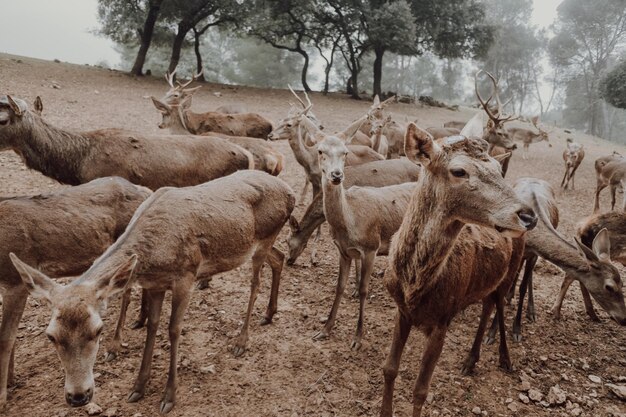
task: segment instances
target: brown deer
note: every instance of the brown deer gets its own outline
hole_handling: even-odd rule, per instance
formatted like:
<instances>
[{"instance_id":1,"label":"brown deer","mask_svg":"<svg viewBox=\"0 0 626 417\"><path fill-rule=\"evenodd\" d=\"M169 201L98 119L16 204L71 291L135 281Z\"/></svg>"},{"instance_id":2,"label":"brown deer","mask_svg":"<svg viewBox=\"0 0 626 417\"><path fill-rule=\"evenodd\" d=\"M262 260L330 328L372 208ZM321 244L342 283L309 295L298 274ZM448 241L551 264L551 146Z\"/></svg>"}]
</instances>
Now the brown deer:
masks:
<instances>
[{"instance_id":1,"label":"brown deer","mask_svg":"<svg viewBox=\"0 0 626 417\"><path fill-rule=\"evenodd\" d=\"M398 372L402 352L412 327L416 327L425 333L426 339L420 370L413 393L413 417L419 417L426 400L431 379L442 349L449 324L455 315L469 305L483 300L483 310L475 341L463 367L465 373L471 372L479 357L482 340L489 316L495 304L498 312L503 312L503 298L518 269L523 248L523 234L535 226L537 219L531 208L521 203L511 188L504 182L498 163L486 153L488 145L483 139L467 139L479 135L480 131L448 139L442 145L436 144L430 134L411 123L407 129L405 147L407 158L423 165L415 192L401 226L392 241L384 283L398 307L390 352L384 366L384 388L380 416L391 417L394 385ZM511 366L505 336L500 337L500 365L508 370ZM504 335L504 321L500 320L500 332Z\"/></svg>"},{"instance_id":2,"label":"brown deer","mask_svg":"<svg viewBox=\"0 0 626 417\"><path fill-rule=\"evenodd\" d=\"M592 216L580 223L577 231L578 237L585 246L593 248L595 253L596 244L595 243L599 235L605 231L608 233L609 243L608 255L611 260L626 266L626 214L623 212L608 212L606 213ZM557 321L561 318L561 307L566 294L575 277L567 274L564 279L557 299L554 304L550 312ZM580 281L580 285L586 312L593 321L600 321L593 307L587 286L586 288L587 283ZM618 301L623 285L618 275L614 283L610 281L606 281L605 290L612 294ZM593 286L598 290L598 285ZM615 316L611 315L614 320ZM602 308L606 308L601 304Z\"/></svg>"},{"instance_id":3,"label":"brown deer","mask_svg":"<svg viewBox=\"0 0 626 417\"><path fill-rule=\"evenodd\" d=\"M67 402L73 406L83 406L91 400L94 388L93 369L103 324L100 314L104 311L107 299L126 288L133 281L146 290L148 305L148 328L141 367L128 401L135 402L143 397L150 374L154 346L165 292L172 290L172 306L169 326L170 350L169 374L160 409L163 414L169 412L176 403L178 346L185 312L189 304L194 281L199 273L215 274L233 269L252 259L252 281L250 298L242 329L235 343L234 353L238 356L245 352L249 324L259 286L262 263L268 262L273 270L270 300L262 324L270 324L277 308L278 289L284 256L274 246L275 239L294 208L295 198L289 186L281 180L259 171L243 171L201 185L183 188L161 188L139 207L126 230L114 244L83 274L65 287L49 279L45 274L21 261L15 254L10 257L32 296L47 300L52 310L52 317L46 333L55 346L65 371L65 394Z\"/></svg>"},{"instance_id":4,"label":"brown deer","mask_svg":"<svg viewBox=\"0 0 626 417\"><path fill-rule=\"evenodd\" d=\"M394 159L404 155L404 133L406 129L405 125L400 124L393 120L387 123L382 132L387 139L388 145L388 158ZM396 101L396 97L392 96L381 103L377 94L367 113L367 118L361 126L360 131L365 134L371 136L371 125L374 120L384 120L384 111L390 103Z\"/></svg>"},{"instance_id":5,"label":"brown deer","mask_svg":"<svg viewBox=\"0 0 626 417\"><path fill-rule=\"evenodd\" d=\"M373 149L380 154L385 158L388 158L388 154L389 146L387 138L383 133L383 131L388 124L391 123L391 116L389 116L382 120L377 119L372 121L370 133L371 136L372 146Z\"/></svg>"},{"instance_id":6,"label":"brown deer","mask_svg":"<svg viewBox=\"0 0 626 417\"><path fill-rule=\"evenodd\" d=\"M575 142L569 137L566 141L566 148L563 152L563 159L565 163L565 172L561 184L562 188L566 190L571 180L572 190L575 190L574 181L575 173L584 158L585 153L582 145Z\"/></svg>"},{"instance_id":7,"label":"brown deer","mask_svg":"<svg viewBox=\"0 0 626 417\"><path fill-rule=\"evenodd\" d=\"M346 166L344 171L345 177L343 184L345 189L356 186L380 187L417 181L420 170L419 166L405 159L389 160L377 161L355 166ZM317 228L322 225L325 220L322 192L312 200L299 223L293 215L290 220L291 233L287 240L288 250L287 265L293 265L304 250L310 237ZM311 257L311 263L315 265L316 261L312 252Z\"/></svg>"},{"instance_id":8,"label":"brown deer","mask_svg":"<svg viewBox=\"0 0 626 417\"><path fill-rule=\"evenodd\" d=\"M612 155L598 158L594 164L596 172L597 183L594 204L594 214L600 212L599 196L601 191L608 186L610 186L611 198L611 210L613 210L615 206L615 196L617 188L620 187L624 190L624 181L626 178L626 160L619 154L614 152ZM626 195L625 193L623 209L626 209Z\"/></svg>"},{"instance_id":9,"label":"brown deer","mask_svg":"<svg viewBox=\"0 0 626 417\"><path fill-rule=\"evenodd\" d=\"M367 187L355 187L345 190L343 185L345 161L349 151L343 141L335 136L326 136L318 143L319 164L322 175L322 185L324 212L333 240L339 251L339 271L334 301L324 328L314 336L314 340L323 340L330 336L346 284L352 260L361 264L359 282L359 292L360 306L356 332L350 348L360 350L363 332L364 310L370 278L373 271L375 256L386 255L392 235L398 230L416 183L408 183L377 188Z\"/></svg>"},{"instance_id":10,"label":"brown deer","mask_svg":"<svg viewBox=\"0 0 626 417\"><path fill-rule=\"evenodd\" d=\"M523 159L528 159L529 152L528 154L530 144L539 142L546 141L550 147L552 146L549 142L548 132L544 130L538 125L538 121L539 117L537 116L531 118L532 125L539 131L537 133L529 129L521 128L508 128L508 131L512 139L523 142Z\"/></svg>"},{"instance_id":11,"label":"brown deer","mask_svg":"<svg viewBox=\"0 0 626 417\"><path fill-rule=\"evenodd\" d=\"M224 139L245 149L253 155L255 169L261 170L276 176L281 172L284 166L284 156L279 152L275 150L267 143L254 138L228 135L218 132L204 132L200 136L218 137ZM181 113L175 111L166 117L164 116L162 122L159 127L163 129L168 129L170 134L175 135L188 135L193 134L186 127L181 118ZM168 106L152 97L155 107L161 111L170 111L165 109L169 108L173 109L177 106Z\"/></svg>"},{"instance_id":12,"label":"brown deer","mask_svg":"<svg viewBox=\"0 0 626 417\"><path fill-rule=\"evenodd\" d=\"M0 240L0 268L4 271L0 277L0 291L3 300L2 322L0 326L0 411L7 402L7 386L13 383L14 348L19 324L26 304L28 291L9 259L9 252L13 251L26 261L53 277L77 275L82 272L122 234L136 209L151 193L147 188L135 185L117 177L109 177L94 180L85 184L37 196L8 198L0 202L0 220L2 232Z\"/></svg>"},{"instance_id":13,"label":"brown deer","mask_svg":"<svg viewBox=\"0 0 626 417\"><path fill-rule=\"evenodd\" d=\"M28 167L65 184L76 185L90 181L96 178L116 175L153 190L165 186L184 186L202 183L229 174L238 170L252 168L254 163L251 154L243 148L219 138L187 137L166 135L151 136L141 133L118 129L105 129L87 132L74 133L54 127L30 110L24 101L7 96L0 96L0 150L12 149L20 156Z\"/></svg>"}]
</instances>

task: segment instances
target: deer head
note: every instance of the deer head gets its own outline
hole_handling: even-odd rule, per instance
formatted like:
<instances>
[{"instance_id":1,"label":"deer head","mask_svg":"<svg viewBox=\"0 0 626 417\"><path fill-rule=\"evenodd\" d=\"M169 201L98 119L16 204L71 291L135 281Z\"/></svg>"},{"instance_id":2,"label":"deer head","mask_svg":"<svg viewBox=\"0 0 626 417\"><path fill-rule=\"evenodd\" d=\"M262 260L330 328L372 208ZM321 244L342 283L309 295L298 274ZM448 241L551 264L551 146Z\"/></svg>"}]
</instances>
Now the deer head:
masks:
<instances>
[{"instance_id":1,"label":"deer head","mask_svg":"<svg viewBox=\"0 0 626 417\"><path fill-rule=\"evenodd\" d=\"M165 73L165 78L170 88L161 100L167 104L172 105L176 105L182 103L180 102L194 93L202 87L200 86L192 88L187 88L191 83L198 79L203 72L203 68L195 74L192 74L192 78L184 84L177 81L175 86L174 81L176 70L171 73Z\"/></svg>"},{"instance_id":2,"label":"deer head","mask_svg":"<svg viewBox=\"0 0 626 417\"><path fill-rule=\"evenodd\" d=\"M191 96L188 96L178 104L167 104L153 97L151 97L153 103L156 108L162 115L162 120L158 127L161 129L180 130L180 133L187 134L189 133L185 124L185 118L184 113L191 107Z\"/></svg>"},{"instance_id":3,"label":"deer head","mask_svg":"<svg viewBox=\"0 0 626 417\"><path fill-rule=\"evenodd\" d=\"M308 116L313 105L310 102L304 109L299 111L293 105L287 117L279 121L273 131L268 136L268 140L279 140L288 139L292 137L294 133L293 129L298 127L302 117L308 117Z\"/></svg>"},{"instance_id":4,"label":"deer head","mask_svg":"<svg viewBox=\"0 0 626 417\"><path fill-rule=\"evenodd\" d=\"M130 256L113 270L101 271L95 279L89 280L78 279L66 286L57 283L38 270L24 263L14 254L10 252L10 259L19 273L24 284L32 296L46 302L51 308L51 320L45 332L57 351L65 372L65 397L68 404L74 407L82 406L91 401L94 391L93 367L96 359L103 322L102 317L105 312L108 298L124 290L131 280L133 270L137 262L136 255Z\"/></svg>"},{"instance_id":5,"label":"deer head","mask_svg":"<svg viewBox=\"0 0 626 417\"><path fill-rule=\"evenodd\" d=\"M512 115L504 116L503 108L508 102L502 105L499 96L499 89L497 80L488 72L481 70L475 75L475 91L477 98L488 116L489 120L483 134L483 138L489 142L493 146L499 146L509 150L513 150L518 148L502 125L506 122L518 119ZM478 87L478 77L484 71L491 81L493 88L491 95L485 102L481 96ZM496 103L496 107L495 111L489 106L489 102L495 96Z\"/></svg>"},{"instance_id":6,"label":"deer head","mask_svg":"<svg viewBox=\"0 0 626 417\"><path fill-rule=\"evenodd\" d=\"M582 150L583 146L579 144L573 142L571 138L566 139L566 146L567 148L565 154L565 162L567 166L574 166L580 157L580 151Z\"/></svg>"},{"instance_id":7,"label":"deer head","mask_svg":"<svg viewBox=\"0 0 626 417\"><path fill-rule=\"evenodd\" d=\"M318 160L319 166L322 172L323 181L327 181L333 185L339 185L343 182L344 176L345 161L348 154L348 149L342 140L334 136L328 136L318 143L317 147L318 151Z\"/></svg>"},{"instance_id":8,"label":"deer head","mask_svg":"<svg viewBox=\"0 0 626 417\"><path fill-rule=\"evenodd\" d=\"M306 99L306 103L302 100L288 83L288 88L300 104L303 111L307 109L307 108L312 107L311 101L306 91L304 91L304 95ZM321 122L312 111L308 110L306 114L309 120L317 126L319 130L323 130L325 128ZM291 109L290 107L289 115L295 115L299 112L295 104L291 104Z\"/></svg>"},{"instance_id":9,"label":"deer head","mask_svg":"<svg viewBox=\"0 0 626 417\"><path fill-rule=\"evenodd\" d=\"M441 145L435 142L429 133L410 122L407 128L405 139L405 153L410 160L422 164L424 174L419 183L433 188L433 193L442 199L440 208L448 218L464 223L470 223L493 228L508 236L515 237L520 236L537 224L537 218L533 210L521 203L512 188L506 184L502 176L500 166L496 160L488 155L486 151L488 144L483 139L458 136L446 138Z\"/></svg>"},{"instance_id":10,"label":"deer head","mask_svg":"<svg viewBox=\"0 0 626 417\"><path fill-rule=\"evenodd\" d=\"M540 140L540 141L544 141L548 142L550 147L552 146L549 142L549 138L548 136L549 132L544 130L540 127L538 123L539 121L539 116L535 116L531 118L531 122L535 128L537 128L539 132Z\"/></svg>"},{"instance_id":11,"label":"deer head","mask_svg":"<svg viewBox=\"0 0 626 417\"><path fill-rule=\"evenodd\" d=\"M390 97L381 103L378 95L375 95L373 103L368 112L368 116L369 115L376 119L383 119L384 116L383 111L391 102L395 101L396 97L395 95Z\"/></svg>"},{"instance_id":12,"label":"deer head","mask_svg":"<svg viewBox=\"0 0 626 417\"><path fill-rule=\"evenodd\" d=\"M392 119L390 115L383 119L378 119L368 115L368 120L370 123L370 136L376 135L380 133L387 125L391 123Z\"/></svg>"}]
</instances>

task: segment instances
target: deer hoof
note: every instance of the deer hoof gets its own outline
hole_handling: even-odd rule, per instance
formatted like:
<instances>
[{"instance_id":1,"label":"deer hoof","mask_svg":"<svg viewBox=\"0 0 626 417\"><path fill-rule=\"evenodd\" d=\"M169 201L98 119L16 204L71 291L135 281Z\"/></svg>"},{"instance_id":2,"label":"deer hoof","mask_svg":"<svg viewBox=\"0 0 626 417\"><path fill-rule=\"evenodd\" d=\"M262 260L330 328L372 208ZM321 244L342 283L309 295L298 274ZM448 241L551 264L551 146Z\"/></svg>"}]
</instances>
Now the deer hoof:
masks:
<instances>
[{"instance_id":1,"label":"deer hoof","mask_svg":"<svg viewBox=\"0 0 626 417\"><path fill-rule=\"evenodd\" d=\"M329 338L329 334L324 330L319 332L313 336L313 340L318 341L326 340Z\"/></svg>"},{"instance_id":2,"label":"deer hoof","mask_svg":"<svg viewBox=\"0 0 626 417\"><path fill-rule=\"evenodd\" d=\"M160 413L162 414L166 414L170 412L173 408L174 406L174 402L170 401L165 401L165 400L161 402L160 407Z\"/></svg>"},{"instance_id":3,"label":"deer hoof","mask_svg":"<svg viewBox=\"0 0 626 417\"><path fill-rule=\"evenodd\" d=\"M536 314L534 312L526 314L526 318L531 322L536 322Z\"/></svg>"},{"instance_id":4,"label":"deer hoof","mask_svg":"<svg viewBox=\"0 0 626 417\"><path fill-rule=\"evenodd\" d=\"M513 372L513 367L509 359L506 360L501 360L499 366L504 372L509 373Z\"/></svg>"},{"instance_id":5,"label":"deer hoof","mask_svg":"<svg viewBox=\"0 0 626 417\"><path fill-rule=\"evenodd\" d=\"M522 341L522 335L520 333L514 332L512 336L514 342L519 343Z\"/></svg>"},{"instance_id":6,"label":"deer hoof","mask_svg":"<svg viewBox=\"0 0 626 417\"><path fill-rule=\"evenodd\" d=\"M111 352L107 352L107 354L105 358L105 362L111 362L117 358L117 353L115 352L109 351Z\"/></svg>"},{"instance_id":7,"label":"deer hoof","mask_svg":"<svg viewBox=\"0 0 626 417\"><path fill-rule=\"evenodd\" d=\"M363 344L359 341L361 340L353 340L351 344L351 349L355 351L357 351L361 349L362 345Z\"/></svg>"},{"instance_id":8,"label":"deer hoof","mask_svg":"<svg viewBox=\"0 0 626 417\"><path fill-rule=\"evenodd\" d=\"M592 322L601 323L601 319L594 313L593 314L589 314L589 317Z\"/></svg>"},{"instance_id":9,"label":"deer hoof","mask_svg":"<svg viewBox=\"0 0 626 417\"><path fill-rule=\"evenodd\" d=\"M461 374L464 376L469 376L473 374L475 362L474 363L470 362L472 361L466 360L463 364L461 368Z\"/></svg>"},{"instance_id":10,"label":"deer hoof","mask_svg":"<svg viewBox=\"0 0 626 417\"><path fill-rule=\"evenodd\" d=\"M136 330L144 327L144 321L140 320L136 320L138 321L133 322L130 327L132 330Z\"/></svg>"},{"instance_id":11,"label":"deer hoof","mask_svg":"<svg viewBox=\"0 0 626 417\"><path fill-rule=\"evenodd\" d=\"M487 336L484 343L487 345L490 345L494 343L495 341L495 337L491 336Z\"/></svg>"},{"instance_id":12,"label":"deer hoof","mask_svg":"<svg viewBox=\"0 0 626 417\"><path fill-rule=\"evenodd\" d=\"M141 392L137 391L133 391L128 397L127 402L132 403L139 401L145 395Z\"/></svg>"},{"instance_id":13,"label":"deer hoof","mask_svg":"<svg viewBox=\"0 0 626 417\"><path fill-rule=\"evenodd\" d=\"M236 345L233 349L233 353L235 357L239 357L243 355L245 352L245 346L240 346Z\"/></svg>"},{"instance_id":14,"label":"deer hoof","mask_svg":"<svg viewBox=\"0 0 626 417\"><path fill-rule=\"evenodd\" d=\"M351 294L351 298L359 298L359 292L358 288L355 288Z\"/></svg>"},{"instance_id":15,"label":"deer hoof","mask_svg":"<svg viewBox=\"0 0 626 417\"><path fill-rule=\"evenodd\" d=\"M260 320L260 325L263 326L268 325L272 323L272 318L270 317L264 317L264 318Z\"/></svg>"}]
</instances>

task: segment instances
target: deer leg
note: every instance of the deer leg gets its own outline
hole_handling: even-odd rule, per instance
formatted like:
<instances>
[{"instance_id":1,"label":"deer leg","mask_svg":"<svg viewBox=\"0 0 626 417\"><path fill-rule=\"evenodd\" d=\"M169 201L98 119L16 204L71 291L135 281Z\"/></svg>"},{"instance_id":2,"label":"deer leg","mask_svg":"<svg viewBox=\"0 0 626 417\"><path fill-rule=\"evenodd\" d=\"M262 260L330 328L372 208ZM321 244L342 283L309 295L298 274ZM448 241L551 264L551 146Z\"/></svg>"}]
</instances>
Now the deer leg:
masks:
<instances>
[{"instance_id":1,"label":"deer leg","mask_svg":"<svg viewBox=\"0 0 626 417\"><path fill-rule=\"evenodd\" d=\"M529 276L527 285L528 295L528 301L526 314L526 318L531 322L536 322L536 313L534 300L533 279L533 270L531 269ZM536 265L537 260L535 259L532 266Z\"/></svg>"},{"instance_id":2,"label":"deer leg","mask_svg":"<svg viewBox=\"0 0 626 417\"><path fill-rule=\"evenodd\" d=\"M359 314L356 333L350 348L358 351L361 347L361 342L363 334L364 310L369 288L369 283L373 269L376 255L376 251L372 251L364 254L361 258L361 274L359 286Z\"/></svg>"},{"instance_id":3,"label":"deer leg","mask_svg":"<svg viewBox=\"0 0 626 417\"><path fill-rule=\"evenodd\" d=\"M131 295L131 288L129 287L124 290L121 300L120 307L120 314L116 326L113 338L107 343L107 354L105 358L105 362L111 362L116 358L122 347L122 333L126 318L127 311Z\"/></svg>"},{"instance_id":4,"label":"deer leg","mask_svg":"<svg viewBox=\"0 0 626 417\"><path fill-rule=\"evenodd\" d=\"M317 244L320 238L321 234L321 230L322 226L320 225L316 230L316 235L313 240L310 251L310 261L313 266L317 266L318 264L316 257L317 253Z\"/></svg>"},{"instance_id":5,"label":"deer leg","mask_svg":"<svg viewBox=\"0 0 626 417\"><path fill-rule=\"evenodd\" d=\"M611 202L611 211L615 210L614 209L616 197L616 185L612 184L610 184Z\"/></svg>"},{"instance_id":6,"label":"deer leg","mask_svg":"<svg viewBox=\"0 0 626 417\"><path fill-rule=\"evenodd\" d=\"M420 417L422 408L427 396L433 373L439 359L444 343L447 330L447 326L442 326L434 329L428 337L423 355L421 360L420 371L413 392L413 417Z\"/></svg>"},{"instance_id":7,"label":"deer leg","mask_svg":"<svg viewBox=\"0 0 626 417\"><path fill-rule=\"evenodd\" d=\"M179 342L182 329L184 315L188 307L190 299L192 286L195 280L194 276L190 274L181 282L177 283L172 292L172 307L169 326L170 352L170 362L167 382L165 391L160 406L160 412L163 414L168 413L174 407L176 400L176 393L178 382L177 361Z\"/></svg>"},{"instance_id":8,"label":"deer leg","mask_svg":"<svg viewBox=\"0 0 626 417\"><path fill-rule=\"evenodd\" d=\"M503 295L496 291L495 296L495 301L497 314L498 318L500 338L499 353L499 367L507 371L511 371L513 370L510 358L506 337L506 331L504 311L504 304Z\"/></svg>"},{"instance_id":9,"label":"deer leg","mask_svg":"<svg viewBox=\"0 0 626 417\"><path fill-rule=\"evenodd\" d=\"M595 197L594 204L594 213L596 213L600 211L599 198L600 192L609 184L605 184L598 180Z\"/></svg>"},{"instance_id":10,"label":"deer leg","mask_svg":"<svg viewBox=\"0 0 626 417\"><path fill-rule=\"evenodd\" d=\"M196 289L199 290L205 290L209 288L209 284L212 280L212 276L208 274L201 273L200 275L196 277L197 282L196 285Z\"/></svg>"},{"instance_id":11,"label":"deer leg","mask_svg":"<svg viewBox=\"0 0 626 417\"><path fill-rule=\"evenodd\" d=\"M507 300L507 304L511 304L515 291L517 285L517 281L522 268L526 259L522 259L522 261L518 267L512 282L507 292L506 298ZM498 324L497 320L498 318L497 313L493 320L486 339L484 344L493 344L495 341L495 336L498 328Z\"/></svg>"},{"instance_id":12,"label":"deer leg","mask_svg":"<svg viewBox=\"0 0 626 417\"><path fill-rule=\"evenodd\" d=\"M574 279L568 275L566 275L563 280L559 293L556 300L551 309L550 312L555 320L561 320L561 308L566 294L570 286L574 281Z\"/></svg>"},{"instance_id":13,"label":"deer leg","mask_svg":"<svg viewBox=\"0 0 626 417\"><path fill-rule=\"evenodd\" d=\"M272 247L267 259L268 262L272 271L272 279L270 299L264 318L260 322L261 325L266 325L271 323L274 315L277 311L277 301L282 270L283 268L284 254L274 247Z\"/></svg>"},{"instance_id":14,"label":"deer leg","mask_svg":"<svg viewBox=\"0 0 626 417\"><path fill-rule=\"evenodd\" d=\"M519 342L522 340L521 331L521 320L523 308L524 301L529 284L531 282L533 270L538 258L537 256L533 256L526 259L523 278L520 286L519 293L518 306L516 314L513 325L513 338L515 342Z\"/></svg>"},{"instance_id":15,"label":"deer leg","mask_svg":"<svg viewBox=\"0 0 626 417\"><path fill-rule=\"evenodd\" d=\"M601 321L597 315L594 309L589 292L583 284L579 282L586 312L592 321L597 322Z\"/></svg>"},{"instance_id":16,"label":"deer leg","mask_svg":"<svg viewBox=\"0 0 626 417\"><path fill-rule=\"evenodd\" d=\"M148 301L146 300L147 294L145 288L142 292L140 312L138 319L131 325L131 329L135 330L144 327L148 318Z\"/></svg>"},{"instance_id":17,"label":"deer leg","mask_svg":"<svg viewBox=\"0 0 626 417\"><path fill-rule=\"evenodd\" d=\"M311 184L308 178L309 177L305 177L305 183L300 195L300 201L303 202L306 194L308 190L309 185Z\"/></svg>"},{"instance_id":18,"label":"deer leg","mask_svg":"<svg viewBox=\"0 0 626 417\"><path fill-rule=\"evenodd\" d=\"M351 259L342 253L340 253L339 266L339 272L334 301L328 318L323 329L313 336L313 340L323 340L328 338L334 326L334 323L336 319L337 313L346 284L350 269Z\"/></svg>"},{"instance_id":19,"label":"deer leg","mask_svg":"<svg viewBox=\"0 0 626 417\"><path fill-rule=\"evenodd\" d=\"M134 384L133 389L127 400L129 402L136 402L144 396L146 385L150 376L153 352L162 308L165 291L143 290L143 297L146 303L148 315L148 319L145 345L140 370L138 376Z\"/></svg>"},{"instance_id":20,"label":"deer leg","mask_svg":"<svg viewBox=\"0 0 626 417\"><path fill-rule=\"evenodd\" d=\"M362 265L361 260L357 259L354 259L355 273L354 277L355 281L355 287L352 294L351 293L352 298L357 298L359 295L360 282L361 270Z\"/></svg>"},{"instance_id":21,"label":"deer leg","mask_svg":"<svg viewBox=\"0 0 626 417\"><path fill-rule=\"evenodd\" d=\"M569 167L566 164L566 167L564 175L560 187L561 185L561 188L567 189L567 185L566 180L568 176Z\"/></svg>"},{"instance_id":22,"label":"deer leg","mask_svg":"<svg viewBox=\"0 0 626 417\"><path fill-rule=\"evenodd\" d=\"M253 255L252 262L252 270L251 291L247 310L243 325L239 335L237 338L233 351L235 357L239 357L245 352L248 336L249 324L254 306L258 293L260 281L261 269L268 256L269 249L261 248Z\"/></svg>"},{"instance_id":23,"label":"deer leg","mask_svg":"<svg viewBox=\"0 0 626 417\"><path fill-rule=\"evenodd\" d=\"M395 381L397 376L401 358L405 345L411 330L411 322L401 314L399 310L396 313L395 323L390 350L383 368L384 380L384 386L382 404L380 415L382 417L393 417L393 394Z\"/></svg>"},{"instance_id":24,"label":"deer leg","mask_svg":"<svg viewBox=\"0 0 626 417\"><path fill-rule=\"evenodd\" d=\"M2 311L2 321L0 325L0 411L7 402L7 389L9 384L14 382L13 362L14 350L19 324L23 314L28 296L28 292L25 286L21 285L4 292L3 296Z\"/></svg>"},{"instance_id":25,"label":"deer leg","mask_svg":"<svg viewBox=\"0 0 626 417\"><path fill-rule=\"evenodd\" d=\"M469 375L473 372L475 364L476 364L480 357L480 350L487 324L488 321L493 311L495 304L493 298L490 296L483 300L482 306L482 310L479 324L472 347L462 364L461 371L462 375ZM497 319L497 315L494 319Z\"/></svg>"}]
</instances>

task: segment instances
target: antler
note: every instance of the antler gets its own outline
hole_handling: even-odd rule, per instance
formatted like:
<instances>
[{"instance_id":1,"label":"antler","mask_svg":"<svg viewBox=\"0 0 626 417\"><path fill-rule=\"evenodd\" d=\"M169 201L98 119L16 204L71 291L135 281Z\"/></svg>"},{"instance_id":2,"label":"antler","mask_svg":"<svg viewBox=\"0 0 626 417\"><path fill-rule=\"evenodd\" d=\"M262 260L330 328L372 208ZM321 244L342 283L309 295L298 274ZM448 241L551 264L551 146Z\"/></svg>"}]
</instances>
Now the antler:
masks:
<instances>
[{"instance_id":1,"label":"antler","mask_svg":"<svg viewBox=\"0 0 626 417\"><path fill-rule=\"evenodd\" d=\"M177 70L175 69L171 74L167 72L166 71L165 78L166 80L170 86L170 87L175 88L176 88L174 85L174 81L173 81Z\"/></svg>"},{"instance_id":2,"label":"antler","mask_svg":"<svg viewBox=\"0 0 626 417\"><path fill-rule=\"evenodd\" d=\"M193 74L192 73L192 78L190 80L183 84L178 81L176 81L178 85L181 90L185 89L185 88L200 77L203 73L203 68L201 68L197 73Z\"/></svg>"},{"instance_id":3,"label":"antler","mask_svg":"<svg viewBox=\"0 0 626 417\"><path fill-rule=\"evenodd\" d=\"M306 105L303 100L298 96L289 84L288 83L288 87L291 92L296 98L300 103L303 109L307 109L307 105L308 106L310 107L312 105L309 97L305 90L304 94L307 101Z\"/></svg>"},{"instance_id":4,"label":"antler","mask_svg":"<svg viewBox=\"0 0 626 417\"><path fill-rule=\"evenodd\" d=\"M508 121L516 120L519 117L514 117L513 115L509 115L505 117L502 117L503 113L503 107L511 101L510 98L503 106L500 100L499 96L499 92L498 83L494 76L490 73L483 70L479 70L475 76L475 91L478 99L487 114L496 126ZM493 91L492 93L486 102L481 97L479 92L477 83L478 77L481 73L485 73L491 79L493 86ZM492 112L488 104L489 102L495 95L497 105L496 114Z\"/></svg>"}]
</instances>

